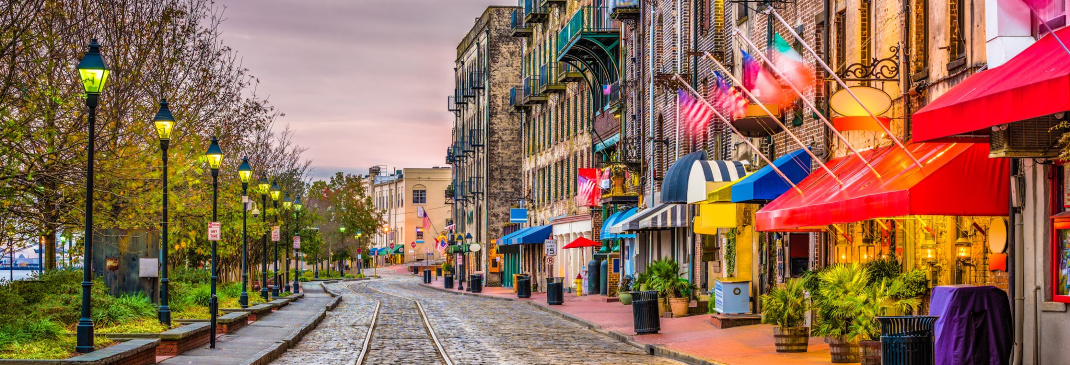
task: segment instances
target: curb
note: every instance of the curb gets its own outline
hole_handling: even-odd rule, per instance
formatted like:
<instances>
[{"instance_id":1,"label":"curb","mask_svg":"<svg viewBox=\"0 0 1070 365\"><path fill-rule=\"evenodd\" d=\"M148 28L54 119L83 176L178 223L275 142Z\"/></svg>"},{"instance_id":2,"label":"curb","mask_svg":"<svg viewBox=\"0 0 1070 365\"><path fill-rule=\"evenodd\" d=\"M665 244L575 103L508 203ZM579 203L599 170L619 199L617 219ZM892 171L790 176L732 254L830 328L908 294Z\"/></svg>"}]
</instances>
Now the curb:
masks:
<instances>
[{"instance_id":1,"label":"curb","mask_svg":"<svg viewBox=\"0 0 1070 365\"><path fill-rule=\"evenodd\" d=\"M326 317L326 312L334 309L340 302L342 298L328 291L324 285L323 290L333 297L333 300L313 318L304 323L291 333L288 337L261 351L254 355L254 359L240 364L244 365L266 365L277 359L289 349L293 347L306 335L318 326Z\"/></svg>"},{"instance_id":2,"label":"curb","mask_svg":"<svg viewBox=\"0 0 1070 365\"><path fill-rule=\"evenodd\" d=\"M564 312L557 311L549 307L530 301L519 301L513 298L506 298L476 294L468 292L461 292L420 283L420 285L429 288L452 294L470 296L494 300L523 303L580 325L596 332L637 348L652 356L656 356L670 359L686 363L692 365L722 365L721 363L713 362L684 353L666 348L660 345L646 344L635 341L633 336L617 331L606 331L599 325L595 323Z\"/></svg>"}]
</instances>

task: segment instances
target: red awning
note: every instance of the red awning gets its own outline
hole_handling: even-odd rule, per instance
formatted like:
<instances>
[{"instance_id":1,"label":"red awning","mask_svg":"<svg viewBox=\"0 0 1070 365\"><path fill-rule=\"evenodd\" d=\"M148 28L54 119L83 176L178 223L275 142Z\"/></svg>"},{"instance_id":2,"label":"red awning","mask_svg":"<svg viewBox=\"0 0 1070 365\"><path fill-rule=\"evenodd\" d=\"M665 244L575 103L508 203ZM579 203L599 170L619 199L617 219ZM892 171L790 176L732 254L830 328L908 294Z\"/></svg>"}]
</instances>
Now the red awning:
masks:
<instances>
[{"instance_id":1,"label":"red awning","mask_svg":"<svg viewBox=\"0 0 1070 365\"><path fill-rule=\"evenodd\" d=\"M757 212L756 227L758 231L780 231L839 223L857 222L869 219L915 215L1002 216L1008 214L1009 184L1009 160L988 158L988 145L977 143L911 143L905 147L924 164L924 168L918 168L902 149L893 146L862 152L882 176L880 180L853 155L829 161L830 168L845 183L842 187L822 170L816 170L798 185L803 193L790 190Z\"/></svg>"},{"instance_id":2,"label":"red awning","mask_svg":"<svg viewBox=\"0 0 1070 365\"><path fill-rule=\"evenodd\" d=\"M601 246L602 244L598 242L588 239L584 237L580 237L565 245L562 249L580 248L587 247Z\"/></svg>"},{"instance_id":3,"label":"red awning","mask_svg":"<svg viewBox=\"0 0 1070 365\"><path fill-rule=\"evenodd\" d=\"M981 130L986 134L994 126L1043 116L1070 110L1070 56L1049 34L1001 66L972 75L943 94L913 115L913 141L929 141ZM1070 44L1070 27L1054 32L1066 44Z\"/></svg>"}]
</instances>

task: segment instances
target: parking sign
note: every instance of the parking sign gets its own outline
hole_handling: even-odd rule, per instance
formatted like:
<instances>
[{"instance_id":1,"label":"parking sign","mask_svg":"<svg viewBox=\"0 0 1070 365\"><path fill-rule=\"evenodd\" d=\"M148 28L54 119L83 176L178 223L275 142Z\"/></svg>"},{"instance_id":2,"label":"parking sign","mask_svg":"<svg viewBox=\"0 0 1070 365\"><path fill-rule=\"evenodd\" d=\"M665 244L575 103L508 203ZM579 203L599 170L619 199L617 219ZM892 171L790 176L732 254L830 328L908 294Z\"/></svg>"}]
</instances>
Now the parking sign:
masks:
<instances>
[{"instance_id":1,"label":"parking sign","mask_svg":"<svg viewBox=\"0 0 1070 365\"><path fill-rule=\"evenodd\" d=\"M221 241L221 222L209 222L208 229L208 241Z\"/></svg>"}]
</instances>

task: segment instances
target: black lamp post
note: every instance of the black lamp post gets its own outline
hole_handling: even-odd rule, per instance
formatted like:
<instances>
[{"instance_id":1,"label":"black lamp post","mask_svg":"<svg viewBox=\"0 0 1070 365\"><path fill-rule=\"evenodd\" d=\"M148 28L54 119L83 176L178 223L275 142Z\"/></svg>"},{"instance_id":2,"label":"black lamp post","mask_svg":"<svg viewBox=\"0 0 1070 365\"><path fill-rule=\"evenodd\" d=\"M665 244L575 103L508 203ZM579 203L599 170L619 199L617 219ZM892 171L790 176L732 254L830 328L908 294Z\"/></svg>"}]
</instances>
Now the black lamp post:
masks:
<instances>
[{"instance_id":1,"label":"black lamp post","mask_svg":"<svg viewBox=\"0 0 1070 365\"><path fill-rule=\"evenodd\" d=\"M267 277L267 257L268 253L267 246L267 232L262 233L262 250L261 293L262 298L266 301L269 299L269 291L267 283L268 278ZM262 199L262 206L264 210L262 213L262 223L266 223L267 209L266 202L270 187L270 183L263 175L258 182L258 190ZM254 217L256 214L257 210L254 210Z\"/></svg>"},{"instance_id":2,"label":"black lamp post","mask_svg":"<svg viewBox=\"0 0 1070 365\"><path fill-rule=\"evenodd\" d=\"M274 245L274 281L275 285L272 286L272 296L277 298L279 295L279 270L278 259L279 259L278 252L278 240L276 240L273 233L272 238ZM276 181L273 180L269 192L273 201L275 213L274 217L276 226L278 223L279 212L278 208L281 191ZM273 227L273 232L275 228Z\"/></svg>"},{"instance_id":3,"label":"black lamp post","mask_svg":"<svg viewBox=\"0 0 1070 365\"><path fill-rule=\"evenodd\" d=\"M465 240L463 245L465 261L464 262L465 271L464 269L464 276L470 280L471 279L470 266L470 254L469 256L470 248L470 242L473 238L470 232L465 234ZM469 285L466 291L471 291L472 282L469 282Z\"/></svg>"},{"instance_id":4,"label":"black lamp post","mask_svg":"<svg viewBox=\"0 0 1070 365\"><path fill-rule=\"evenodd\" d=\"M282 281L282 285L283 291L290 289L289 281L290 269L289 265L290 261L289 250L288 250L284 240L284 245L283 245L285 257L283 258L285 263L285 269ZM289 217L290 208L292 207L292 201L288 192L286 192L282 201L283 210L286 214L286 217ZM290 237L285 230L284 231L280 238ZM283 227L286 224L284 220Z\"/></svg>"},{"instance_id":5,"label":"black lamp post","mask_svg":"<svg viewBox=\"0 0 1070 365\"><path fill-rule=\"evenodd\" d=\"M344 250L345 233L346 227L342 226L340 229L340 247ZM345 275L344 259L339 259L338 262L339 273L341 277L344 277ZM344 253L341 257L345 257Z\"/></svg>"},{"instance_id":6,"label":"black lamp post","mask_svg":"<svg viewBox=\"0 0 1070 365\"><path fill-rule=\"evenodd\" d=\"M168 250L168 193L169 189L168 180L168 147L175 121L165 99L160 102L160 107L153 120L159 138L162 155L162 183L163 187L162 202L161 243L161 249L159 254L161 271L160 282L160 306L158 310L158 318L161 324L171 327L171 311L168 304L168 288L169 284L168 273L168 262L167 258Z\"/></svg>"},{"instance_id":7,"label":"black lamp post","mask_svg":"<svg viewBox=\"0 0 1070 365\"><path fill-rule=\"evenodd\" d=\"M244 157L242 163L239 167L238 173L242 184L242 212L243 210L242 230L242 291L239 298L239 303L242 308L248 308L248 279L249 269L247 259L248 252L247 239L247 215L249 202L248 191L248 184L251 179L252 174L252 170L247 157Z\"/></svg>"},{"instance_id":8,"label":"black lamp post","mask_svg":"<svg viewBox=\"0 0 1070 365\"><path fill-rule=\"evenodd\" d=\"M210 281L211 295L209 307L211 317L210 334L210 348L215 348L216 340L215 336L217 324L218 310L217 283L218 279L217 272L218 257L217 256L218 240L211 240L211 272ZM208 162L213 180L212 219L213 224L218 224L217 206L218 190L218 176L221 165L223 154L218 144L217 138L213 136L211 143L205 155Z\"/></svg>"},{"instance_id":9,"label":"black lamp post","mask_svg":"<svg viewBox=\"0 0 1070 365\"><path fill-rule=\"evenodd\" d=\"M77 68L87 96L86 104L89 109L89 113L87 117L88 124L87 169L85 215L85 238L83 269L81 317L77 326L77 338L76 351L80 353L86 353L94 351L94 341L93 337L94 327L91 317L91 293L92 279L91 275L92 257L93 201L95 138L95 111L98 104L100 94L110 72L102 57L99 45L94 38L89 46L89 50L80 61Z\"/></svg>"},{"instance_id":10,"label":"black lamp post","mask_svg":"<svg viewBox=\"0 0 1070 365\"><path fill-rule=\"evenodd\" d=\"M291 292L295 294L299 293L300 289L299 278L301 277L300 262L300 249L299 245L295 245L294 250L294 261L295 273L294 280L292 284ZM295 232L295 236L299 236L301 229L300 213L303 207L303 203L300 196L298 195L293 202L293 206L295 211L295 219L296 225Z\"/></svg>"}]
</instances>

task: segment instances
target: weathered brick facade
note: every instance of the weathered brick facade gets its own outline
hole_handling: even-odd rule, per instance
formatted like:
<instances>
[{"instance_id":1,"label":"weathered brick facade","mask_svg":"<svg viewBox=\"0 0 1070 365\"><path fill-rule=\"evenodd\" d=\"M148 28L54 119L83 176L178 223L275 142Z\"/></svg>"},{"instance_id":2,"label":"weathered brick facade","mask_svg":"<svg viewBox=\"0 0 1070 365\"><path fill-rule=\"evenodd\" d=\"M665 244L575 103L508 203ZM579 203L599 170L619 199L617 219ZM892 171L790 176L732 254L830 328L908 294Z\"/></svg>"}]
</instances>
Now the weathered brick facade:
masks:
<instances>
[{"instance_id":1,"label":"weathered brick facade","mask_svg":"<svg viewBox=\"0 0 1070 365\"><path fill-rule=\"evenodd\" d=\"M496 250L492 242L502 236L502 229L509 221L509 208L522 197L521 154L521 117L509 106L510 91L520 77L522 44L521 40L510 36L510 16L514 7L491 6L487 8L457 47L456 67L457 93L450 101L450 108L456 116L453 132L453 145L460 148L450 149L448 159L454 165L455 213L455 232L464 235L470 234L475 242L483 244L486 249L480 251L480 258L475 260L475 270L496 272L500 269L493 265L486 267L488 262L495 262ZM498 285L498 275L487 275L487 285Z\"/></svg>"}]
</instances>

